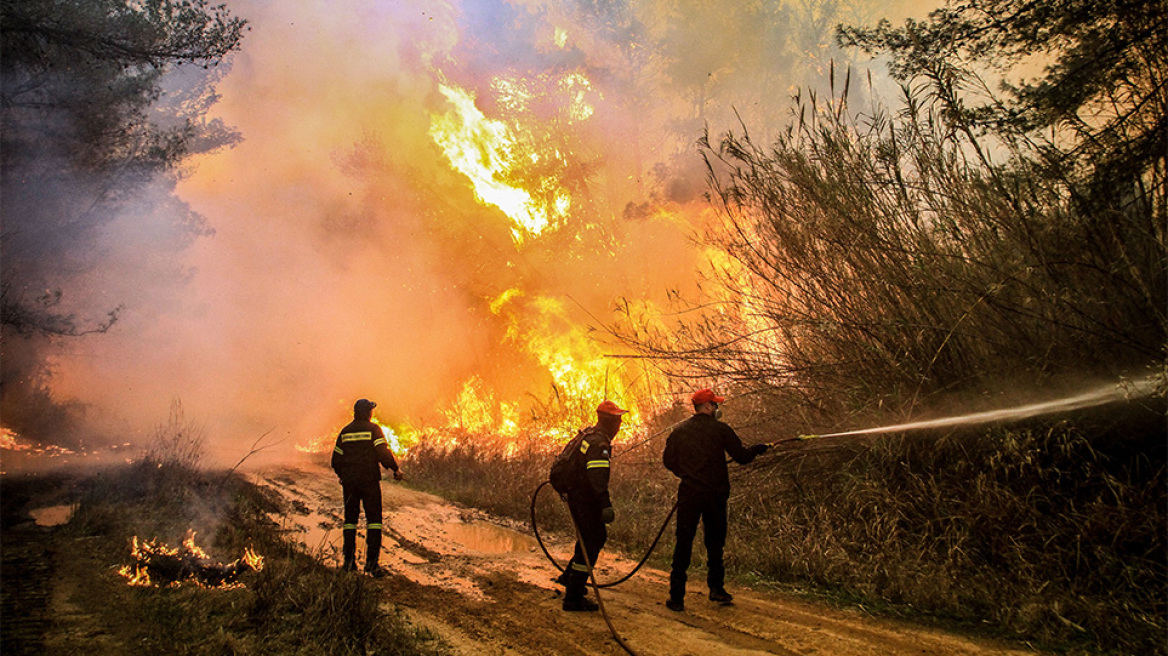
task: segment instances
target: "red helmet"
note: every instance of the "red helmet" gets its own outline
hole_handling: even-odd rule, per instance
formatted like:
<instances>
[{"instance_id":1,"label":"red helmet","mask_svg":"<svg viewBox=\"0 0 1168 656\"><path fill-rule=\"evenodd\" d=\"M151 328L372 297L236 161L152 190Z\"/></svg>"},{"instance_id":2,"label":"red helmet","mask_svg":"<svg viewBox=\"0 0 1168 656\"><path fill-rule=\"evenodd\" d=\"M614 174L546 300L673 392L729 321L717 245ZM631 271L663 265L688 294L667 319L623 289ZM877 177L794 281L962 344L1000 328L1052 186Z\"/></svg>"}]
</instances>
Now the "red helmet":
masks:
<instances>
[{"instance_id":1,"label":"red helmet","mask_svg":"<svg viewBox=\"0 0 1168 656\"><path fill-rule=\"evenodd\" d=\"M597 413L616 416L620 416L630 411L622 409L613 402L609 400L604 400L597 406Z\"/></svg>"},{"instance_id":2,"label":"red helmet","mask_svg":"<svg viewBox=\"0 0 1168 656\"><path fill-rule=\"evenodd\" d=\"M713 390L706 388L694 392L691 398L692 404L696 407L710 402L721 403L725 401L725 399L714 394Z\"/></svg>"}]
</instances>

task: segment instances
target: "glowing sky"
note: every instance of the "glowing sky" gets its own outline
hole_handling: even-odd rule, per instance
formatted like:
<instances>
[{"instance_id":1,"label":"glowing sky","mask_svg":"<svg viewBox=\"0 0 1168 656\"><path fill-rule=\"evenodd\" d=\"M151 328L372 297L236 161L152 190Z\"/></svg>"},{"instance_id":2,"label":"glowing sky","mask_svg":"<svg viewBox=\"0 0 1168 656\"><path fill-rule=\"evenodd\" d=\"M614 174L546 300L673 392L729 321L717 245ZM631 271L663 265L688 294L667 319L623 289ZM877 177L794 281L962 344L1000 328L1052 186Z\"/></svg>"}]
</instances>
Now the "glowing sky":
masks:
<instances>
[{"instance_id":1,"label":"glowing sky","mask_svg":"<svg viewBox=\"0 0 1168 656\"><path fill-rule=\"evenodd\" d=\"M116 330L60 356L56 393L92 404L90 418L134 437L164 417L173 398L181 398L188 415L204 423L222 459L232 462L265 431L289 445L333 431L348 417L353 399L365 396L379 401L378 416L392 422L437 422L472 377L510 403L548 392L560 352L535 352L543 338L577 341L622 298L654 301L691 284L700 255L689 240L711 211L702 197L705 173L693 144L707 125L714 135L747 119L756 137L778 128L795 85L819 79L831 53L829 38L784 39L811 23L796 12L769 26L741 14L738 3L634 2L626 15L588 16L563 3L235 0L227 4L252 27L218 89L222 97L210 113L243 133L240 146L193 159L177 191L216 231L179 256L189 272L185 286L163 300L137 291L149 285L135 276L135 256L115 250L100 287L128 306ZM457 160L456 151L473 161L502 160L497 192L526 204L524 224ZM905 12L903 3L855 4L840 19L864 21ZM453 143L450 131L473 115L496 145ZM139 225L113 225L110 244L132 241ZM620 40L634 17L642 29L637 40ZM594 361L607 348L599 343L578 350ZM771 46L779 38L792 45L780 61Z\"/></svg>"}]
</instances>

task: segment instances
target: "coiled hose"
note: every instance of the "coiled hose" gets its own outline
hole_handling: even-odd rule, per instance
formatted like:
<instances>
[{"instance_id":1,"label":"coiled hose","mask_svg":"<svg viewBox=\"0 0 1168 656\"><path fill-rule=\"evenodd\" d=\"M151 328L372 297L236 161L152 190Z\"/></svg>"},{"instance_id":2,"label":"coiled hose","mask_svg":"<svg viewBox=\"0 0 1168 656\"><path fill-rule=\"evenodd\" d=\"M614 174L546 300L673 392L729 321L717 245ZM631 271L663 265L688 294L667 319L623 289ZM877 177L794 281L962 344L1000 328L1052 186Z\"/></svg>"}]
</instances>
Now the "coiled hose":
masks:
<instances>
[{"instance_id":1,"label":"coiled hose","mask_svg":"<svg viewBox=\"0 0 1168 656\"><path fill-rule=\"evenodd\" d=\"M596 585L600 588L610 588L625 582L635 574L647 561L659 542L677 509L677 503L675 502L647 551L634 568L622 577L613 581ZM543 541L537 523L536 503L540 493L545 486L549 485L549 481L543 481L533 492L530 509L531 523L534 534L541 549L550 562L563 574L565 567L560 565L550 553Z\"/></svg>"},{"instance_id":2,"label":"coiled hose","mask_svg":"<svg viewBox=\"0 0 1168 656\"><path fill-rule=\"evenodd\" d=\"M593 566L586 549L582 549L589 575L589 580L593 588L601 614L616 642L631 656L637 655L620 635L609 617L600 594L600 589L613 587L627 581L645 564L655 548L676 511L677 503L675 502L649 548L641 559L633 569L619 579L601 584L597 582ZM544 481L533 491L530 509L532 529L534 534L541 549L550 562L563 574L566 568L561 566L550 553L546 547L539 532L536 511L536 505L539 494L550 482ZM578 527L569 510L569 517L572 522L577 542L583 545L583 540Z\"/></svg>"}]
</instances>

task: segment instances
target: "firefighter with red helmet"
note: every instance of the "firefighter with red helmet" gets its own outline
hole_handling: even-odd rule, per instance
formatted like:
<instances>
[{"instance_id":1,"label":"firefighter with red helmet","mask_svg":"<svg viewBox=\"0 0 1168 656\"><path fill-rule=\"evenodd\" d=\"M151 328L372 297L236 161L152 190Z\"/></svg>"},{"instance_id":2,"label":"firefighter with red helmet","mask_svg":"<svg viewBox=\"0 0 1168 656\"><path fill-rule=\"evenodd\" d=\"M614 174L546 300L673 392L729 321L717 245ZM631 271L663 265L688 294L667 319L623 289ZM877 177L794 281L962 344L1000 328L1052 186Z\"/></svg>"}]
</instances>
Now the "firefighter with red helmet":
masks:
<instances>
[{"instance_id":1,"label":"firefighter with red helmet","mask_svg":"<svg viewBox=\"0 0 1168 656\"><path fill-rule=\"evenodd\" d=\"M372 421L372 412L377 403L361 398L354 405L352 422L345 426L338 435L330 464L338 476L342 487L344 514L342 536L343 571L356 571L356 540L357 526L362 507L365 513L367 550L364 571L380 579L388 574L379 564L382 528L381 467L394 471L394 479L399 481L404 478L390 449L382 428Z\"/></svg>"},{"instance_id":2,"label":"firefighter with red helmet","mask_svg":"<svg viewBox=\"0 0 1168 656\"><path fill-rule=\"evenodd\" d=\"M683 611L688 568L691 562L693 543L699 522L703 525L703 539L707 554L709 600L724 604L731 604L733 597L724 588L725 574L723 552L728 530L727 510L730 487L726 455L741 464L748 464L769 448L765 443L746 447L732 428L719 420L720 415L719 404L726 400L709 389L700 389L691 396L695 414L674 429L668 437L663 455L663 463L679 480L677 507L676 539L670 578L670 597L665 604L670 610Z\"/></svg>"},{"instance_id":3,"label":"firefighter with red helmet","mask_svg":"<svg viewBox=\"0 0 1168 656\"><path fill-rule=\"evenodd\" d=\"M583 438L579 447L585 456L579 462L577 476L579 484L573 486L565 495L573 521L579 533L573 556L569 562L561 579L565 586L565 594L562 605L564 611L596 611L599 605L584 597L589 573L589 563L594 567L607 538L607 524L614 521L615 515L608 491L612 442L621 427L622 417L628 411L620 408L612 401L606 400L597 405L597 423L582 430Z\"/></svg>"}]
</instances>

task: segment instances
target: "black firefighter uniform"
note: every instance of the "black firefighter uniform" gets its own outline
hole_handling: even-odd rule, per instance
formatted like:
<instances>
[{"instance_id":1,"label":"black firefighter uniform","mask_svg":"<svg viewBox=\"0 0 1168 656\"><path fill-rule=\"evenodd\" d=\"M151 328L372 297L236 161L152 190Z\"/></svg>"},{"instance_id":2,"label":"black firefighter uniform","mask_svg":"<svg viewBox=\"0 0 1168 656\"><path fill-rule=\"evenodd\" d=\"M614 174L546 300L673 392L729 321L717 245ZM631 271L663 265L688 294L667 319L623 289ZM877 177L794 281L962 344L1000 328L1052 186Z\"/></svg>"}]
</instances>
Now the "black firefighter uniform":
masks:
<instances>
[{"instance_id":1,"label":"black firefighter uniform","mask_svg":"<svg viewBox=\"0 0 1168 656\"><path fill-rule=\"evenodd\" d=\"M398 466L381 427L366 419L355 419L338 433L330 465L337 474L342 485L344 510L343 529L343 569L355 569L356 536L357 526L362 505L365 513L367 537L366 571L377 571L381 544L382 522L381 476L380 465L397 472Z\"/></svg>"},{"instance_id":2,"label":"black firefighter uniform","mask_svg":"<svg viewBox=\"0 0 1168 656\"><path fill-rule=\"evenodd\" d=\"M580 533L573 556L568 565L565 575L565 604L571 604L583 600L588 574L588 562L594 566L607 539L607 528L603 518L603 510L612 506L608 488L610 475L611 439L597 425L584 429L585 436L579 448L584 453L582 479L567 495L567 502L573 519Z\"/></svg>"}]
</instances>

